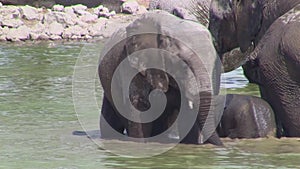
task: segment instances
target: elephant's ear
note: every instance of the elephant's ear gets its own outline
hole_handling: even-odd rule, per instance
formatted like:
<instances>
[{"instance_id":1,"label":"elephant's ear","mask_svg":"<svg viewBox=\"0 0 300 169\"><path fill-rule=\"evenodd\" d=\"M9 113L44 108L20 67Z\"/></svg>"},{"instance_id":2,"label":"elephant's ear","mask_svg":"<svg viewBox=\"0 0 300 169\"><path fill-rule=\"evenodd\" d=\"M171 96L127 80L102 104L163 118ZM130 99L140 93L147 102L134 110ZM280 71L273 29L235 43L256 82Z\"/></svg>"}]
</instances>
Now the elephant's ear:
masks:
<instances>
[{"instance_id":1,"label":"elephant's ear","mask_svg":"<svg viewBox=\"0 0 300 169\"><path fill-rule=\"evenodd\" d=\"M241 51L244 52L250 47L252 43L255 39L261 27L263 14L263 6L261 2L261 0L236 0L233 4L233 8L235 15L236 20L234 21L236 22L237 36L238 41Z\"/></svg>"}]
</instances>

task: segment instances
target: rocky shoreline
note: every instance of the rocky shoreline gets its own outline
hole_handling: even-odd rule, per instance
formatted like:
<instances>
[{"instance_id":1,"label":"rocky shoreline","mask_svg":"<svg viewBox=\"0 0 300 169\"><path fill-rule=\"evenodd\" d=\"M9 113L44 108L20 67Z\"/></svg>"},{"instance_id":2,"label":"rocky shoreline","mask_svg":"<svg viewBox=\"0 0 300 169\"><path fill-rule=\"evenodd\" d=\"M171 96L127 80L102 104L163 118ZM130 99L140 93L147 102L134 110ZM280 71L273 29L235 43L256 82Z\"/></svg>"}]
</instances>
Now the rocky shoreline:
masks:
<instances>
[{"instance_id":1,"label":"rocky shoreline","mask_svg":"<svg viewBox=\"0 0 300 169\"><path fill-rule=\"evenodd\" d=\"M98 38L106 38L111 36L113 32L121 27L127 26L128 24L139 16L148 11L145 7L140 5L135 1L129 1L122 4L121 8L123 13L116 13L115 11L111 11L102 5L92 8L79 4L71 6L54 5L51 9L41 8L36 8L28 5L22 6L2 5L0 2L0 41L9 41L13 42L24 41L55 40L86 40Z\"/></svg>"}]
</instances>

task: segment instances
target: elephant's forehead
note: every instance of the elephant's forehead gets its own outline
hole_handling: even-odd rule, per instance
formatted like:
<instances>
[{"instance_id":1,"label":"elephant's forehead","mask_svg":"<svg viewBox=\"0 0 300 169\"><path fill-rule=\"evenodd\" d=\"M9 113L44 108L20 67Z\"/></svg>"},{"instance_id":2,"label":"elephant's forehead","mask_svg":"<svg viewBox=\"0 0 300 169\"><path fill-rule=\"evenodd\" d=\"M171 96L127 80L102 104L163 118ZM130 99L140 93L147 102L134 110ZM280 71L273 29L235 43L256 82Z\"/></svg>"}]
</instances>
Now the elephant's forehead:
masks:
<instances>
[{"instance_id":1,"label":"elephant's forehead","mask_svg":"<svg viewBox=\"0 0 300 169\"><path fill-rule=\"evenodd\" d=\"M300 22L300 4L298 5L285 14L278 19L283 22L285 24L292 22Z\"/></svg>"}]
</instances>

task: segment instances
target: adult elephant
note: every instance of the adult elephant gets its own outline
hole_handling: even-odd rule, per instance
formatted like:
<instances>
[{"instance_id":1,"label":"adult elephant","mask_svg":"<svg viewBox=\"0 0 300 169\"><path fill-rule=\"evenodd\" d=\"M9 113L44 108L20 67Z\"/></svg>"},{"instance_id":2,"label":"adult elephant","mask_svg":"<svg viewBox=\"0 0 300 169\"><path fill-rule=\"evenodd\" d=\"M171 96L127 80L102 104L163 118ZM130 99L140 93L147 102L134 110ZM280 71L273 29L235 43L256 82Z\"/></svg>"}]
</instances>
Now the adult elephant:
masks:
<instances>
[{"instance_id":1,"label":"adult elephant","mask_svg":"<svg viewBox=\"0 0 300 169\"><path fill-rule=\"evenodd\" d=\"M276 125L275 120L274 113L272 109L268 103L259 97L243 95L233 94L228 94L224 97L226 98L226 102L223 114L220 122L217 129L218 133L220 137L228 137L233 139L236 138L248 138L273 137L276 135Z\"/></svg>"},{"instance_id":2,"label":"adult elephant","mask_svg":"<svg viewBox=\"0 0 300 169\"><path fill-rule=\"evenodd\" d=\"M209 10L211 2L211 0L188 0L184 1L180 0L150 0L149 10L153 10L157 9L166 11L180 18L193 21L198 22L207 27L208 27L209 23ZM235 49L225 53L220 57L222 64L224 72L229 72L239 67L243 64L245 63L245 55L247 54L242 53L239 48Z\"/></svg>"},{"instance_id":3,"label":"adult elephant","mask_svg":"<svg viewBox=\"0 0 300 169\"><path fill-rule=\"evenodd\" d=\"M104 92L103 102L100 123L101 134L103 138L109 138L121 136L126 131L129 137L134 138L142 138L143 141L151 141L155 135L161 133L167 127L173 124L174 120L177 115L179 136L182 143L186 143L199 144L205 142L217 145L223 145L215 130L217 125L216 120L216 115L220 115L223 110L214 98L219 92L220 82L221 64L214 49L210 33L205 27L198 23L181 19L163 11L156 11L147 13L124 29L117 32L113 36L107 43L102 53L98 70L100 79ZM159 118L152 118L155 120L147 121L148 118L156 117L157 113ZM165 102L166 109L159 104ZM162 95L165 95L167 101L162 100ZM137 113L140 111L145 111L147 112Z\"/></svg>"},{"instance_id":4,"label":"adult elephant","mask_svg":"<svg viewBox=\"0 0 300 169\"><path fill-rule=\"evenodd\" d=\"M236 47L240 47L243 53L252 46L255 47L254 51L249 55L247 63L243 68L246 75L250 82L255 83L259 85L262 98L266 100L270 104L274 111L276 116L277 128L278 136L300 137L300 79L300 31L299 8L300 0L291 0L287 1L281 0L274 1L264 0L213 0L211 4L210 13L210 23L209 28L215 39L215 47L220 54L227 52Z\"/></svg>"}]
</instances>

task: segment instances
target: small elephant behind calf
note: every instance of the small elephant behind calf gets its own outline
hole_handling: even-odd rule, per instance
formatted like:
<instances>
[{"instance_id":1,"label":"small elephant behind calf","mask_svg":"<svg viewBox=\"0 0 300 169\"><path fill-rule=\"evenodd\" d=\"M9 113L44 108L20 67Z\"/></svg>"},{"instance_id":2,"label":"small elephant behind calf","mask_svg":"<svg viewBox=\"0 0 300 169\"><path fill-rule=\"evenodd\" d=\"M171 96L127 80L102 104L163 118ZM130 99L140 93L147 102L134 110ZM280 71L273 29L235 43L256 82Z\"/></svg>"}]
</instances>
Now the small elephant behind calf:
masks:
<instances>
[{"instance_id":1,"label":"small elephant behind calf","mask_svg":"<svg viewBox=\"0 0 300 169\"><path fill-rule=\"evenodd\" d=\"M226 97L226 103L222 118L217 130L220 137L228 137L233 139L236 138L257 138L262 137L275 136L276 132L276 125L274 116L274 112L268 103L262 99L254 96L250 96L234 94L227 94Z\"/></svg>"}]
</instances>

